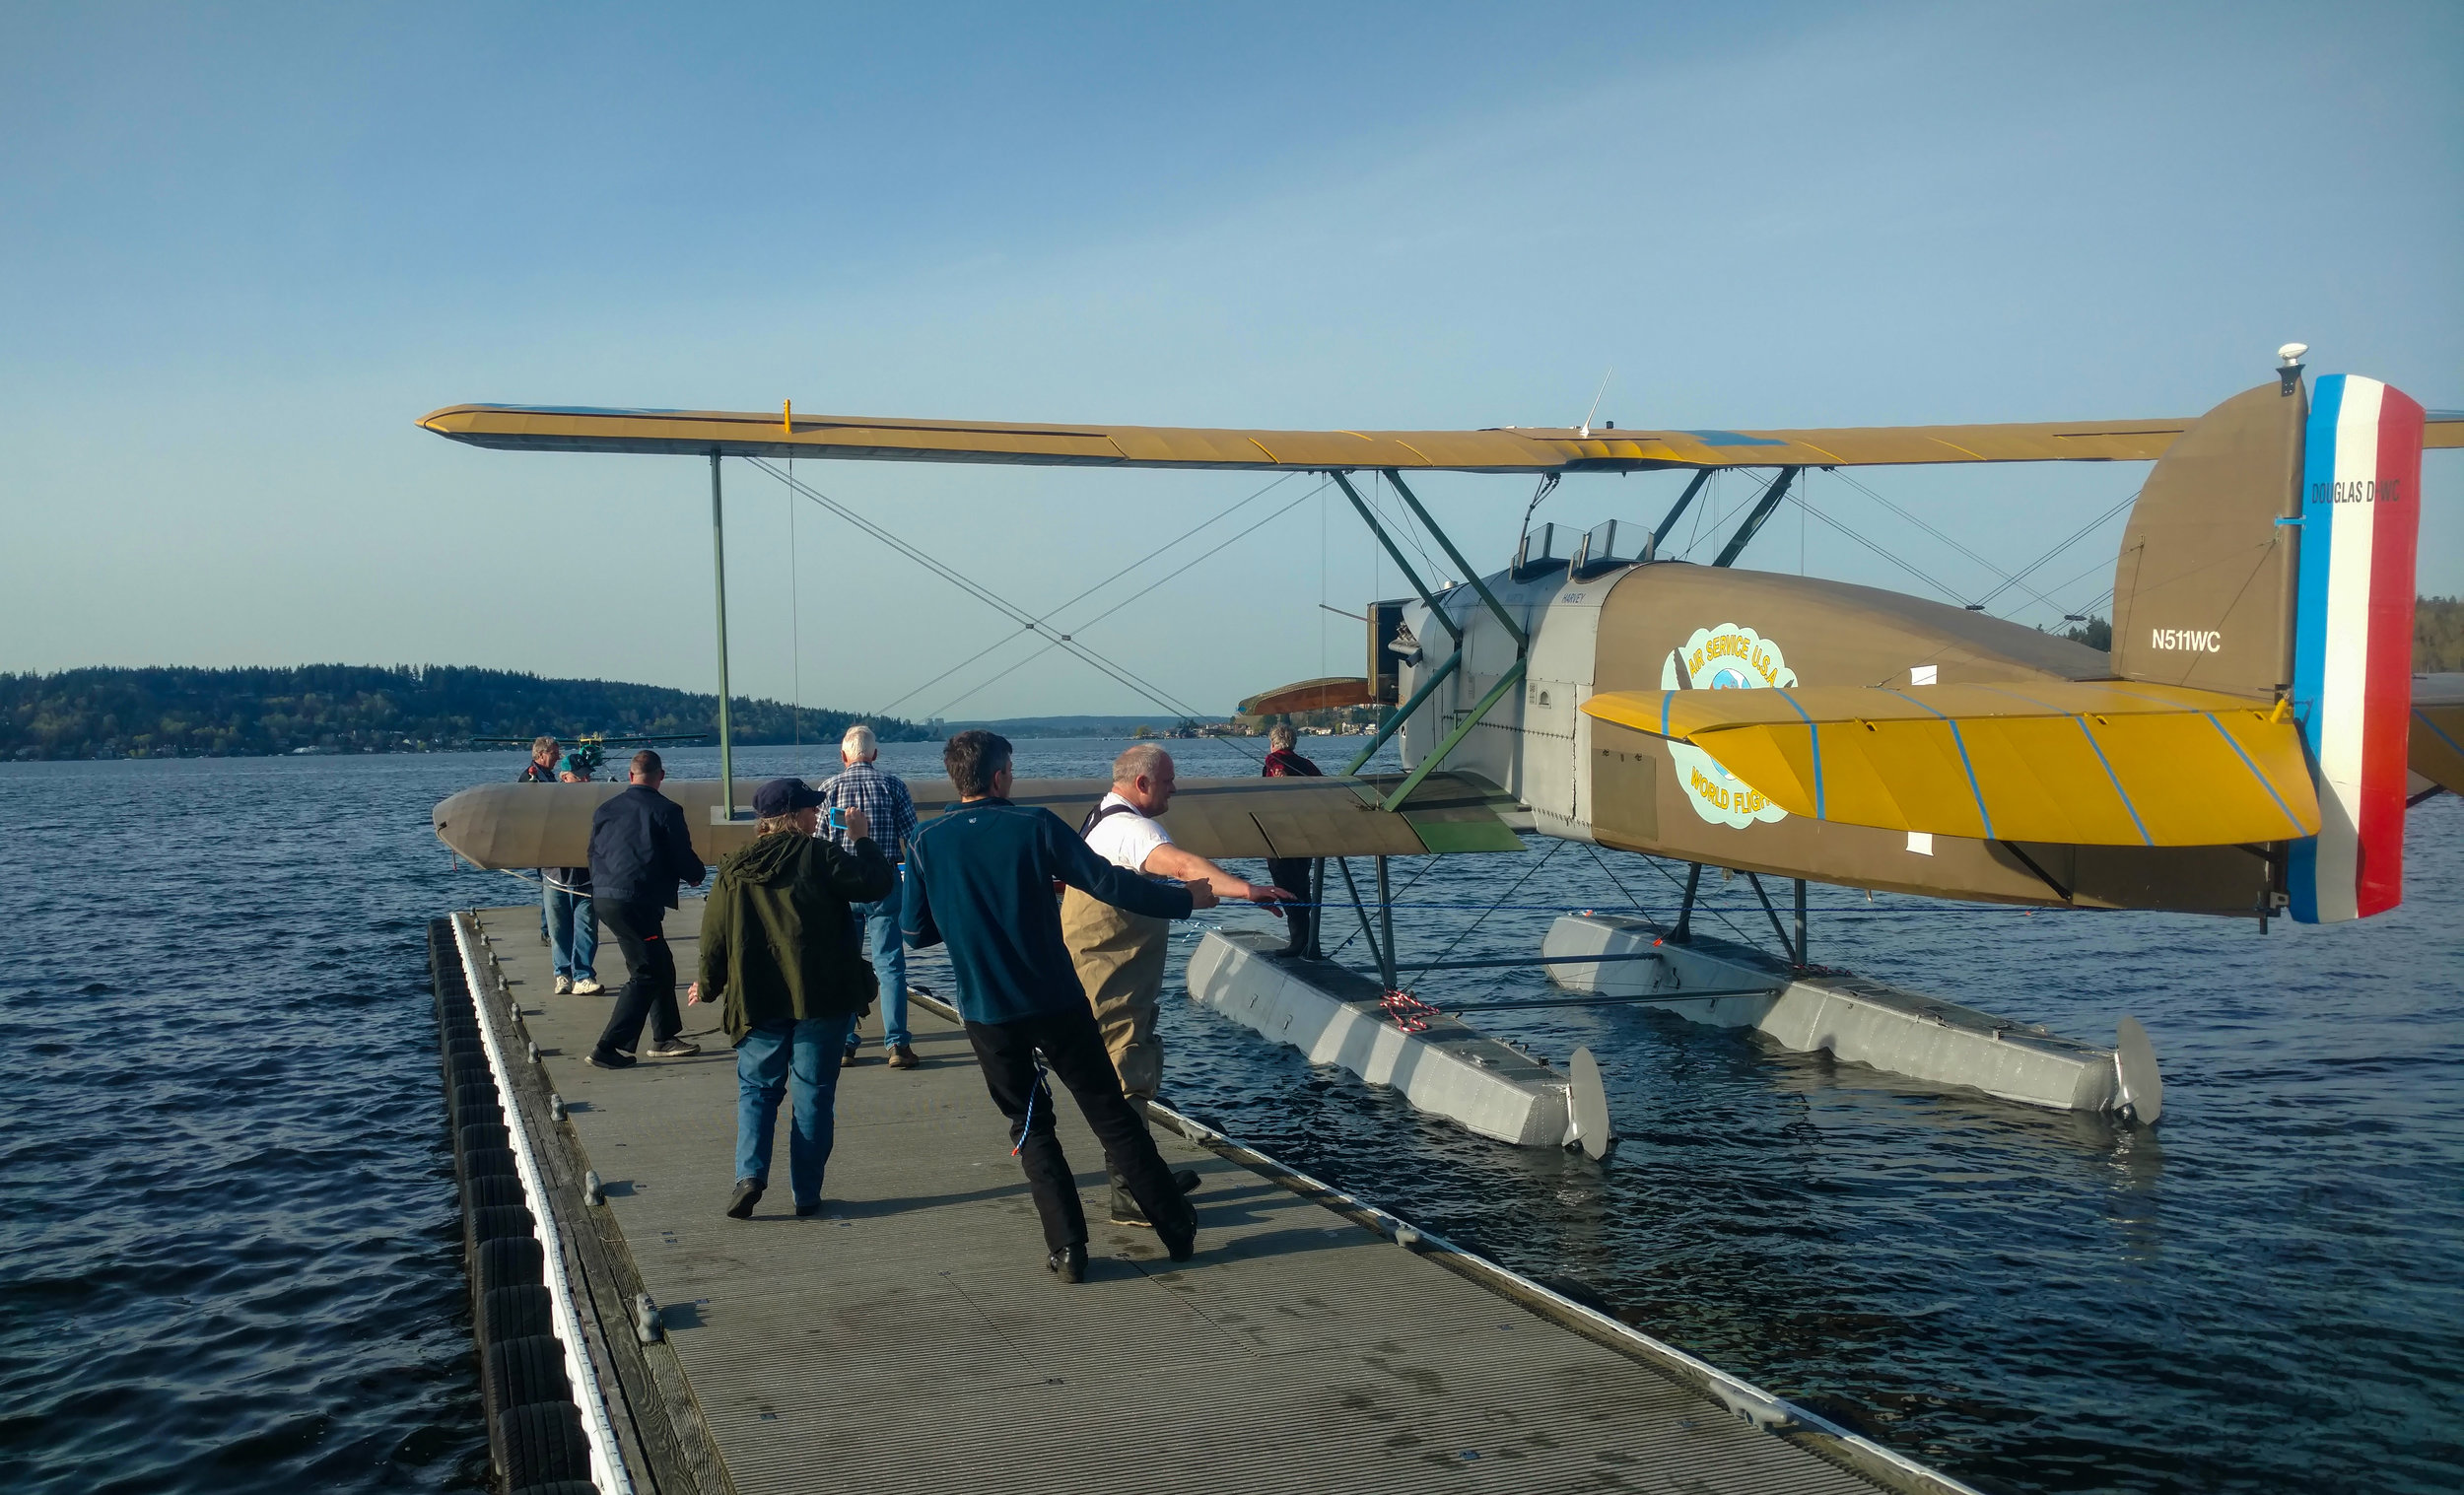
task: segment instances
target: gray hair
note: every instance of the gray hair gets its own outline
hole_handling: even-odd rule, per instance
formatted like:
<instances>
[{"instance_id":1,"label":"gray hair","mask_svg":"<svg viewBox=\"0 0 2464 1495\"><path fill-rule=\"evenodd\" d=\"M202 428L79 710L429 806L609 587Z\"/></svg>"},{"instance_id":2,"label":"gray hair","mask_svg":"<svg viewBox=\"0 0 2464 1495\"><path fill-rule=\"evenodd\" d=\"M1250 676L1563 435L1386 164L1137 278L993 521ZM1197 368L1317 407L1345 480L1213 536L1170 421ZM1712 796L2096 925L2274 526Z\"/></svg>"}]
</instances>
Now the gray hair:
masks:
<instances>
[{"instance_id":1,"label":"gray hair","mask_svg":"<svg viewBox=\"0 0 2464 1495\"><path fill-rule=\"evenodd\" d=\"M878 741L874 731L868 724L856 723L847 729L842 738L842 753L856 760L859 760L876 755L878 751Z\"/></svg>"},{"instance_id":2,"label":"gray hair","mask_svg":"<svg viewBox=\"0 0 2464 1495\"><path fill-rule=\"evenodd\" d=\"M1137 743L1128 748L1117 757L1113 766L1112 782L1117 785L1133 783L1140 777L1155 777L1163 765L1170 763L1170 755L1164 748L1151 743Z\"/></svg>"},{"instance_id":3,"label":"gray hair","mask_svg":"<svg viewBox=\"0 0 2464 1495\"><path fill-rule=\"evenodd\" d=\"M1272 726L1268 734L1270 746L1275 749L1290 750L1296 747L1297 734L1294 728L1286 722Z\"/></svg>"}]
</instances>

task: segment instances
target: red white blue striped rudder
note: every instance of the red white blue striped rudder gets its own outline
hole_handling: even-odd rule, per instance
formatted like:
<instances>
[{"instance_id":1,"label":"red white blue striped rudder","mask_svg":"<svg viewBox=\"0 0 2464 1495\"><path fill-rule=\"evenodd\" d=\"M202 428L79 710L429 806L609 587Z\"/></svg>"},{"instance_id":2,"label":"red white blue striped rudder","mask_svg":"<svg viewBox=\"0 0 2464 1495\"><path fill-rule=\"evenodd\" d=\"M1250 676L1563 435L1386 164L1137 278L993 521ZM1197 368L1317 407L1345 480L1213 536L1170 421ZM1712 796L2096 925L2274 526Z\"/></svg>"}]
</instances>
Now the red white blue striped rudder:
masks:
<instances>
[{"instance_id":1,"label":"red white blue striped rudder","mask_svg":"<svg viewBox=\"0 0 2464 1495\"><path fill-rule=\"evenodd\" d=\"M2287 877L2292 916L2301 922L2332 922L2378 914L2400 903L2424 410L2407 395L2371 378L2338 374L2318 379L2306 431L2294 643L2293 708L2309 751L2323 822L2318 836L2293 842Z\"/></svg>"}]
</instances>

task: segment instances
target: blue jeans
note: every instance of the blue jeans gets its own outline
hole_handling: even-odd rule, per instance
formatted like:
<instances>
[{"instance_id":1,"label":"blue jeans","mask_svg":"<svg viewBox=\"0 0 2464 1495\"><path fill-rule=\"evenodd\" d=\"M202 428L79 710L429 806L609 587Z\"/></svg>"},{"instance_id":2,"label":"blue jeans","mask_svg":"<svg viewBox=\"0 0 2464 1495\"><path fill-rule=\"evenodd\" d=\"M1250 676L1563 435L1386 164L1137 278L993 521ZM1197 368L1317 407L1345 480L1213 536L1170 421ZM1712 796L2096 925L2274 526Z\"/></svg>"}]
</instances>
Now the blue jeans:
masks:
<instances>
[{"instance_id":1,"label":"blue jeans","mask_svg":"<svg viewBox=\"0 0 2464 1495\"><path fill-rule=\"evenodd\" d=\"M909 1045L906 952L900 929L903 896L904 864L894 865L892 887L880 901L851 905L851 911L860 923L862 947L875 972L879 992L879 1005L885 1028L886 1046ZM861 1042L856 1027L851 1023L845 1047L852 1053Z\"/></svg>"},{"instance_id":2,"label":"blue jeans","mask_svg":"<svg viewBox=\"0 0 2464 1495\"><path fill-rule=\"evenodd\" d=\"M840 1072L840 1051L853 1016L773 1022L752 1028L736 1046L739 1088L736 1177L767 1188L772 1158L774 1127L781 1100L791 1093L789 1163L793 1198L799 1206L819 1202L825 1166L833 1147L835 1092Z\"/></svg>"},{"instance_id":3,"label":"blue jeans","mask_svg":"<svg viewBox=\"0 0 2464 1495\"><path fill-rule=\"evenodd\" d=\"M551 885L544 893L544 913L551 944L555 974L579 980L595 980L594 960L598 942L598 925L590 894L573 893Z\"/></svg>"}]
</instances>

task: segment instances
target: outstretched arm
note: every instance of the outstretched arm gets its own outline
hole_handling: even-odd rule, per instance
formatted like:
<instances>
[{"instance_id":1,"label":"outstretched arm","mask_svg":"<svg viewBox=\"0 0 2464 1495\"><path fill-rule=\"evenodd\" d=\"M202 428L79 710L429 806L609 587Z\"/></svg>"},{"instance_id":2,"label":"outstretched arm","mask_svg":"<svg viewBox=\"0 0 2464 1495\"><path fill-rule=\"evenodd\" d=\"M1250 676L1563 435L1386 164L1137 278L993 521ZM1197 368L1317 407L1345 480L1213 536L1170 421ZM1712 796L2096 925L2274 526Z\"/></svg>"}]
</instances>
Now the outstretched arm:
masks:
<instances>
[{"instance_id":1,"label":"outstretched arm","mask_svg":"<svg viewBox=\"0 0 2464 1495\"><path fill-rule=\"evenodd\" d=\"M1142 870L1155 875L1169 877L1188 883L1206 882L1219 897L1241 899L1271 907L1274 903L1292 901L1296 895L1270 884L1254 883L1233 875L1208 859L1168 843L1157 847L1146 856Z\"/></svg>"},{"instance_id":2,"label":"outstretched arm","mask_svg":"<svg viewBox=\"0 0 2464 1495\"><path fill-rule=\"evenodd\" d=\"M1041 832L1047 872L1094 898L1127 911L1164 918L1188 918L1195 909L1214 906L1215 896L1202 881L1186 888L1175 888L1146 879L1098 856L1058 817L1045 812Z\"/></svg>"}]
</instances>

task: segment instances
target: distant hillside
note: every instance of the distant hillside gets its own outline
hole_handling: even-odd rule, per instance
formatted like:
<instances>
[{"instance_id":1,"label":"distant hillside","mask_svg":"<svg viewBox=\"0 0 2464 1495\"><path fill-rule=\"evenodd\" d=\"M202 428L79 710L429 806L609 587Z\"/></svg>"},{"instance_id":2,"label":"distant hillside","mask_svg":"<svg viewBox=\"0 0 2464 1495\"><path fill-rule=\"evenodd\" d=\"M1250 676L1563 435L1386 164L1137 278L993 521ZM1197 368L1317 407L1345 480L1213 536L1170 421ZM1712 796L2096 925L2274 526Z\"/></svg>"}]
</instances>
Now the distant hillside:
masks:
<instances>
[{"instance_id":1,"label":"distant hillside","mask_svg":"<svg viewBox=\"0 0 2464 1495\"><path fill-rule=\"evenodd\" d=\"M48 675L0 673L0 759L267 755L311 748L337 752L459 750L474 736L528 736L543 732L716 733L717 696L622 682L546 678L524 673L460 667L313 665L279 669L80 669ZM887 740L927 740L935 735L920 723L808 708L795 714L787 703L737 697L730 702L734 739L747 745L784 743L801 740L832 741L854 720L868 719Z\"/></svg>"},{"instance_id":2,"label":"distant hillside","mask_svg":"<svg viewBox=\"0 0 2464 1495\"><path fill-rule=\"evenodd\" d=\"M2425 597L2417 601L2413 670L2422 673L2464 672L2464 597Z\"/></svg>"}]
</instances>

